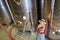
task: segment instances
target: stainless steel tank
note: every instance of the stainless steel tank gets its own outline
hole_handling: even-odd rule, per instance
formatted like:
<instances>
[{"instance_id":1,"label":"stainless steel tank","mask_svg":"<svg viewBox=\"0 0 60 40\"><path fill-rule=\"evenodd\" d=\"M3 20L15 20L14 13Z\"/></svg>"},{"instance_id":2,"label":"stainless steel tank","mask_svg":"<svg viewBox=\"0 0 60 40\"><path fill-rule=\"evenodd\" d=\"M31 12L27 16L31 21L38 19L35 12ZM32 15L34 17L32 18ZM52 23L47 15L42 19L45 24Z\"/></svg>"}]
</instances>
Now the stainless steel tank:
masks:
<instances>
[{"instance_id":1,"label":"stainless steel tank","mask_svg":"<svg viewBox=\"0 0 60 40\"><path fill-rule=\"evenodd\" d=\"M15 22L19 22L22 23L24 25L24 27L26 27L26 30L31 30L33 24L34 25L34 22L36 23L36 20L35 19L37 18L37 16L34 16L34 17L32 15L34 15L34 14L37 15L37 13L36 13L36 4L34 5L34 7L32 5L33 4L33 1L32 0L7 0L10 6L10 8L11 8L13 15L14 18L15 20ZM31 11L34 10L34 12ZM35 20L34 22L32 21ZM36 0L35 1L36 2ZM34 8L34 9L33 9ZM34 19L33 18L34 18ZM34 28L34 27L33 28Z\"/></svg>"},{"instance_id":2,"label":"stainless steel tank","mask_svg":"<svg viewBox=\"0 0 60 40\"><path fill-rule=\"evenodd\" d=\"M52 29L50 29L50 32L49 37L54 40L60 40L60 7L59 3L60 5L60 0L52 0L51 4L52 16L51 15L52 20L51 23L52 21ZM54 29L54 30L53 31L53 29Z\"/></svg>"},{"instance_id":3,"label":"stainless steel tank","mask_svg":"<svg viewBox=\"0 0 60 40\"><path fill-rule=\"evenodd\" d=\"M3 24L8 24L6 25L10 24L10 23L12 19L10 13L6 4L5 0L0 0L0 22Z\"/></svg>"},{"instance_id":4,"label":"stainless steel tank","mask_svg":"<svg viewBox=\"0 0 60 40\"><path fill-rule=\"evenodd\" d=\"M47 14L48 15L51 9L51 0L41 0L41 10L42 18L47 19L48 18Z\"/></svg>"}]
</instances>

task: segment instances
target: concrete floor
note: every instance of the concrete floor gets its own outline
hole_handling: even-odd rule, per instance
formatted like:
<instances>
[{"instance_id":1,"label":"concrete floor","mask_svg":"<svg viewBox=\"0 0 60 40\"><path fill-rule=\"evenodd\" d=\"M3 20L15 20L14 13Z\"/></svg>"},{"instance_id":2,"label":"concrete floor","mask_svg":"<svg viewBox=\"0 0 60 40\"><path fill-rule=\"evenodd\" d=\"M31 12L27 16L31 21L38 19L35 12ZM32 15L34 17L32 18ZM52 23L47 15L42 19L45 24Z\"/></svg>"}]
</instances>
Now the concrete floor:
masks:
<instances>
[{"instance_id":1,"label":"concrete floor","mask_svg":"<svg viewBox=\"0 0 60 40\"><path fill-rule=\"evenodd\" d=\"M20 33L18 34L21 39L19 40L23 39L24 40L36 40L36 34L34 32L33 34L24 32L25 33Z\"/></svg>"},{"instance_id":2,"label":"concrete floor","mask_svg":"<svg viewBox=\"0 0 60 40\"><path fill-rule=\"evenodd\" d=\"M36 40L36 33L32 33L32 34L28 32L17 32L15 28L12 32L12 35L16 37L14 38L17 40ZM0 40L10 40L7 34L1 29L0 30ZM46 40L47 40L47 39L46 38Z\"/></svg>"},{"instance_id":3,"label":"concrete floor","mask_svg":"<svg viewBox=\"0 0 60 40\"><path fill-rule=\"evenodd\" d=\"M51 28L49 35L50 38L53 39L57 39L55 40L59 39L60 40L60 35L54 34L52 33L55 32L56 32L56 30L60 30L60 15L56 16L55 14L53 22L53 27L55 30L52 30Z\"/></svg>"},{"instance_id":4,"label":"concrete floor","mask_svg":"<svg viewBox=\"0 0 60 40\"><path fill-rule=\"evenodd\" d=\"M25 40L36 40L37 38L37 37L36 33L31 33L33 34L29 33L25 32L26 33L21 33L17 34L21 36L19 37ZM47 38L44 40L49 40Z\"/></svg>"},{"instance_id":5,"label":"concrete floor","mask_svg":"<svg viewBox=\"0 0 60 40\"><path fill-rule=\"evenodd\" d=\"M0 28L0 40L10 40L7 34Z\"/></svg>"}]
</instances>

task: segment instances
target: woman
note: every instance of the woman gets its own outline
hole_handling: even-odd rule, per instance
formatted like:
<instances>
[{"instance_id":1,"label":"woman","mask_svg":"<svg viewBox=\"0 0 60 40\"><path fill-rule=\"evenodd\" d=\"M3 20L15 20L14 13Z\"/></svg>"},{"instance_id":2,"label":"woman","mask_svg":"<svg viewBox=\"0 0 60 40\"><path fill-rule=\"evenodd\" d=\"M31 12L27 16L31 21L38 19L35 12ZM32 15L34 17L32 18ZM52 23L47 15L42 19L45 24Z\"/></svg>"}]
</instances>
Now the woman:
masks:
<instances>
[{"instance_id":1,"label":"woman","mask_svg":"<svg viewBox=\"0 0 60 40\"><path fill-rule=\"evenodd\" d=\"M37 32L38 36L37 35L37 40L45 40L46 28L45 24L46 24L45 20L43 19L41 20L39 20L39 24L37 28Z\"/></svg>"}]
</instances>

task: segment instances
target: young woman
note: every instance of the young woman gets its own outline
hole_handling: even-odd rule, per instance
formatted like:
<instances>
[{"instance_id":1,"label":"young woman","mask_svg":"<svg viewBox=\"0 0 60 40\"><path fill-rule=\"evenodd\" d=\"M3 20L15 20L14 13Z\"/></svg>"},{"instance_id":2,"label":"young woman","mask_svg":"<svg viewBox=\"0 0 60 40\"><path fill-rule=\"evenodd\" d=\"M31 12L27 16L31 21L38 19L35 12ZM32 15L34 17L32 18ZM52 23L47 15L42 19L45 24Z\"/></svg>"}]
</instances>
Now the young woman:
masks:
<instances>
[{"instance_id":1,"label":"young woman","mask_svg":"<svg viewBox=\"0 0 60 40\"><path fill-rule=\"evenodd\" d=\"M46 28L46 23L44 19L40 20L39 19L39 24L37 28L37 32L38 36L37 34L37 40L45 40Z\"/></svg>"}]
</instances>

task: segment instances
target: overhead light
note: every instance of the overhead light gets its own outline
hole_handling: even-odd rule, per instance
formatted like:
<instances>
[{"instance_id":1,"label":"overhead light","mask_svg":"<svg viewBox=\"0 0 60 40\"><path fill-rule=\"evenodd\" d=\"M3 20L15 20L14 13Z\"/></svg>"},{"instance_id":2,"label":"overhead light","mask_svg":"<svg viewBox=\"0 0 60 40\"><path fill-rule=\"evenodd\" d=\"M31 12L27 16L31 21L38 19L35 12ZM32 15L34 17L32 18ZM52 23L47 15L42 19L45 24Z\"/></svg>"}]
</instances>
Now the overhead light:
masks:
<instances>
[{"instance_id":1,"label":"overhead light","mask_svg":"<svg viewBox=\"0 0 60 40\"><path fill-rule=\"evenodd\" d=\"M54 34L55 34L55 32L51 32Z\"/></svg>"},{"instance_id":2,"label":"overhead light","mask_svg":"<svg viewBox=\"0 0 60 40\"><path fill-rule=\"evenodd\" d=\"M26 16L23 16L23 20L26 20Z\"/></svg>"}]
</instances>

